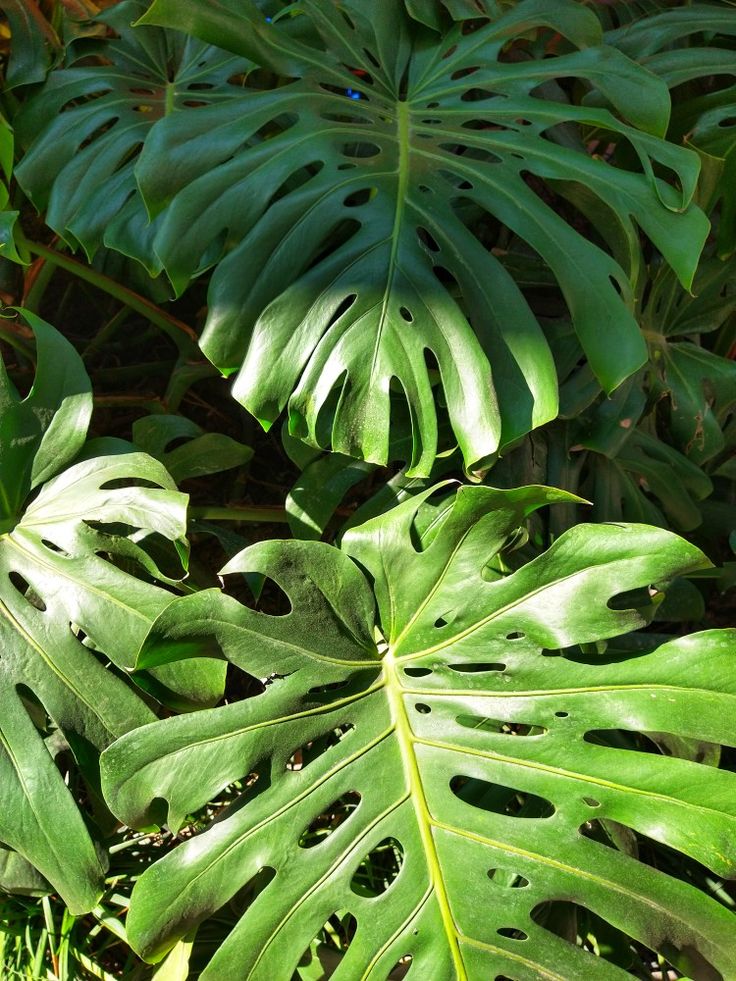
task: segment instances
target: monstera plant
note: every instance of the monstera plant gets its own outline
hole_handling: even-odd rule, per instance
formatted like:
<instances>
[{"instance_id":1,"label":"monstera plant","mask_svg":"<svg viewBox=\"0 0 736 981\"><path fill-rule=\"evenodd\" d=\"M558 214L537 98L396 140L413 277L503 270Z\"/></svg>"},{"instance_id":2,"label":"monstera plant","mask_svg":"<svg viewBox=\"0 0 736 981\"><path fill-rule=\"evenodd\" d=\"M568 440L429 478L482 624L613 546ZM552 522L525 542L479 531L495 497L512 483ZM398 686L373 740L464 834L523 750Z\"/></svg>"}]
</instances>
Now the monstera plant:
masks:
<instances>
[{"instance_id":1,"label":"monstera plant","mask_svg":"<svg viewBox=\"0 0 736 981\"><path fill-rule=\"evenodd\" d=\"M539 486L507 491L439 486L348 532L340 550L319 542L263 542L246 549L222 571L272 579L289 599L288 614L256 612L213 589L177 600L159 616L140 656L141 668L184 657L197 640L263 684L255 696L190 716L161 720L121 737L102 757L103 788L114 813L134 828L166 823L174 830L228 785L235 797L208 827L146 870L134 889L127 926L129 940L144 957L156 961L179 939L229 902L242 914L201 975L203 979L290 978L313 939L335 914L353 917L351 941L334 977L386 979L397 965L420 978L621 978L626 961L593 957L572 943L560 909L595 915L614 938L635 938L695 978L730 977L736 970L731 912L690 885L637 858L637 843L658 842L728 877L736 865L736 778L716 768L718 744L736 742L732 708L734 631L717 630L628 650L611 639L645 624L663 582L708 563L697 549L660 528L629 525L579 525L527 564L514 562L512 544L525 518L541 506L570 496Z\"/></svg>"},{"instance_id":2,"label":"monstera plant","mask_svg":"<svg viewBox=\"0 0 736 981\"><path fill-rule=\"evenodd\" d=\"M162 464L120 440L105 439L85 441L93 404L89 380L75 349L43 320L24 312L37 340L37 372L29 393L22 399L0 363L0 677L3 694L0 715L0 840L25 858L50 881L74 913L94 907L103 887L104 863L77 803L83 798L100 797L98 760L100 751L123 733L157 718L152 705L124 676L153 621L173 599L172 594L149 580L168 578L146 548L153 539L179 548L179 566L185 560L186 502ZM223 680L221 667L210 660L201 668L139 678L141 685L181 708L214 703L219 697ZM84 783L73 792L53 758L69 752ZM141 571L138 578L124 568L131 563Z\"/></svg>"},{"instance_id":3,"label":"monstera plant","mask_svg":"<svg viewBox=\"0 0 736 981\"><path fill-rule=\"evenodd\" d=\"M609 393L646 361L646 347L633 316L632 280L640 262L640 228L656 245L688 288L709 223L691 201L700 164L696 152L663 140L671 110L666 83L605 42L597 16L571 0L554 4L525 0L484 24L459 22L441 37L394 4L379 4L368 16L362 4L305 1L268 18L253 0L217 4L157 0L140 23L184 29L240 58L148 26L124 26L145 4L131 0L104 17L121 35L102 52L110 63L59 70L22 113L22 137L38 134L17 174L57 231L85 244L104 241L167 273L177 291L215 262L202 350L225 375L238 372L232 394L268 428L287 405L290 431L310 443L381 464L401 453L412 475L428 475L438 449L438 418L447 415L469 473L486 470L497 450L557 415L555 364L541 328L504 261L503 228L546 262L560 288L585 354L601 386ZM556 183L584 186L593 201L599 245L586 237L554 207ZM630 158L613 164L585 144L595 132L630 148ZM140 194L153 220L144 232ZM408 429L413 439L400 451L395 444Z\"/></svg>"}]
</instances>

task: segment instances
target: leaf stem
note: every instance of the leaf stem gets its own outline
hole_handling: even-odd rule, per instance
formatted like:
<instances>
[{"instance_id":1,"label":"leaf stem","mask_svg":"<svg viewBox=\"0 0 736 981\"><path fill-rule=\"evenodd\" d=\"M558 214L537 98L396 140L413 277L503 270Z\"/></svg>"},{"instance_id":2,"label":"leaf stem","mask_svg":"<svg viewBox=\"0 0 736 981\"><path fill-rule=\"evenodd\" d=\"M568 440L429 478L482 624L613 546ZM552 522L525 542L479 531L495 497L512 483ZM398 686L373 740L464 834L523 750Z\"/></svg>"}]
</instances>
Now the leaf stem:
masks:
<instances>
[{"instance_id":1,"label":"leaf stem","mask_svg":"<svg viewBox=\"0 0 736 981\"><path fill-rule=\"evenodd\" d=\"M74 275L118 300L131 309L136 311L158 327L174 341L181 353L191 354L197 351L197 335L191 327L165 311L146 298L122 285L106 275L76 260L42 244L21 237L20 244L32 254L42 257L54 265Z\"/></svg>"},{"instance_id":2,"label":"leaf stem","mask_svg":"<svg viewBox=\"0 0 736 981\"><path fill-rule=\"evenodd\" d=\"M288 515L284 507L255 506L245 507L208 507L190 507L189 512L190 518L201 520L227 520L240 522L288 523Z\"/></svg>"}]
</instances>

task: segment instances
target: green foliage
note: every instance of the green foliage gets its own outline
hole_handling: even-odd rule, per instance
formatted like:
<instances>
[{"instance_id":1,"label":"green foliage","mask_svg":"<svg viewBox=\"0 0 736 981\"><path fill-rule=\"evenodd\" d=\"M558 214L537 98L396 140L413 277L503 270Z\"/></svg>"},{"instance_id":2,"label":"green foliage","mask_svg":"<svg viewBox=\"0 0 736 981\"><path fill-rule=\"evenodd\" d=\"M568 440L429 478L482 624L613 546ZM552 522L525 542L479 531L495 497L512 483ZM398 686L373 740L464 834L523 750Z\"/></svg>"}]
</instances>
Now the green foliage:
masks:
<instances>
[{"instance_id":1,"label":"green foliage","mask_svg":"<svg viewBox=\"0 0 736 981\"><path fill-rule=\"evenodd\" d=\"M736 490L736 22L732 4L660 0L376 0L102 0L0 0L0 55L5 83L0 110L0 301L14 308L0 324L0 976L139 981L463 979L467 981L686 976L698 981L736 978L733 669L733 588Z\"/></svg>"},{"instance_id":2,"label":"green foliage","mask_svg":"<svg viewBox=\"0 0 736 981\"><path fill-rule=\"evenodd\" d=\"M545 200L544 182L578 181L602 203L633 264L640 250L637 222L689 286L708 224L691 202L699 165L696 154L662 140L670 114L666 85L603 41L596 16L571 2L550 7L528 0L471 34L453 26L441 40L388 4L369 23L358 6L302 3L298 36L286 12L269 24L253 2L218 7L158 1L144 19L190 30L259 66L238 89L224 83L234 66L210 48L214 71L191 89L189 64L201 65L202 48L181 55L182 79L162 80L165 47L176 47L176 35L150 28L124 29L132 4L117 6L111 22L123 35L111 44L113 64L57 72L20 118L26 135L40 131L18 173L23 184L56 229L95 246L106 226L105 242L166 272L180 292L196 274L221 259L211 284L202 350L227 375L240 369L233 395L268 427L288 403L290 431L311 443L382 464L395 455L402 426L410 426L409 474L428 474L438 448L437 400L448 415L468 471L486 469L496 450L557 415L554 361L539 325L503 262L478 239L479 220L501 223L542 257L558 282L587 358L607 392L642 365L647 353L632 313L631 271L581 235ZM586 151L585 132L604 130L633 149L633 164L614 167ZM161 48L143 101L139 71L120 74L131 44ZM540 37L520 62L506 57L511 46L537 28ZM59 108L102 87L110 91L69 110L82 125L73 130ZM141 201L134 189L133 162L136 179L154 221L141 235ZM576 79L579 97L572 102L553 79ZM655 174L655 169L675 174L680 191ZM78 152L106 120L118 119L95 140ZM610 108L589 106L584 94L600 96ZM195 101L197 112L164 111Z\"/></svg>"},{"instance_id":3,"label":"green foliage","mask_svg":"<svg viewBox=\"0 0 736 981\"><path fill-rule=\"evenodd\" d=\"M119 674L104 667L107 660L128 669L153 620L172 602L171 594L120 569L115 561L124 560L161 579L166 577L146 550L147 538L175 543L182 561L186 501L160 463L118 440L85 441L92 405L89 381L75 349L46 323L26 312L37 341L38 366L32 390L21 400L0 362L0 599L3 657L0 666L4 696L0 712L2 805L0 839L29 860L53 884L75 914L94 907L102 888L103 866L76 802L53 758L69 752L90 793L99 795L98 753L124 732L156 719L148 705ZM209 663L204 671L164 673L158 684L179 688L179 700L200 703L218 698L223 672Z\"/></svg>"},{"instance_id":4,"label":"green foliage","mask_svg":"<svg viewBox=\"0 0 736 981\"><path fill-rule=\"evenodd\" d=\"M112 41L94 37L77 43L71 54L71 65L52 73L46 86L26 103L17 120L20 141L29 146L16 175L36 207L46 212L46 222L73 246L81 245L90 259L103 243L142 262L153 276L162 268L151 245L159 224L150 223L136 185L133 167L150 132L168 113L191 112L191 107L227 102L239 90L227 81L248 67L242 60L174 32L130 28L130 23L146 9L145 0L126 0L105 13L103 21L120 35ZM100 53L105 62L75 66L75 62Z\"/></svg>"},{"instance_id":5,"label":"green foliage","mask_svg":"<svg viewBox=\"0 0 736 981\"><path fill-rule=\"evenodd\" d=\"M320 543L265 542L249 547L223 570L269 576L289 597L290 613L279 616L252 611L209 590L177 601L160 616L140 658L145 667L183 656L190 636L212 636L232 665L269 681L256 696L195 716L160 721L121 738L102 757L104 791L114 811L132 827L167 822L174 828L228 783L242 782L237 800L202 832L146 871L133 890L127 935L144 957L156 958L250 883L260 883L239 921L204 971L203 978L289 978L319 928L340 909L358 922L340 970L345 977L384 976L406 955L418 977L479 978L509 972L525 978L619 977L619 970L564 942L545 917L560 898L593 912L617 931L659 951L686 972L716 968L727 978L735 969L731 914L691 887L638 860L633 850L607 847L590 828L624 828L680 851L724 876L733 874L734 777L698 762L696 741L732 744L730 663L734 632L713 630L626 657L604 642L645 623L651 600L635 600L636 591L704 565L698 550L661 529L624 525L578 526L506 578L497 572L497 560L527 514L567 495L538 487L509 491L464 487L422 516L431 489L345 535L341 551ZM643 753L643 736L669 746L669 757ZM364 867L374 859L383 876L365 879ZM391 851L381 867L378 849Z\"/></svg>"}]
</instances>

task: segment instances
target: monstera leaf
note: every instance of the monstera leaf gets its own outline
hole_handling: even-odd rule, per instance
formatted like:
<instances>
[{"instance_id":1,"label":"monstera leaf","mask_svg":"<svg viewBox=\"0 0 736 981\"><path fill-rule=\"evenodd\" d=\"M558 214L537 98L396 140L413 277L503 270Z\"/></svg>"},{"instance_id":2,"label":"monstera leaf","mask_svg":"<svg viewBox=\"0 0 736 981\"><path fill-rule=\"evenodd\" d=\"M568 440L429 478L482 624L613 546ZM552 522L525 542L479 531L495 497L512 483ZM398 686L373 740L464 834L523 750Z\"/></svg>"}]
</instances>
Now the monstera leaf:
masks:
<instances>
[{"instance_id":1,"label":"monstera leaf","mask_svg":"<svg viewBox=\"0 0 736 981\"><path fill-rule=\"evenodd\" d=\"M673 141L685 141L710 156L721 159L723 169L716 196L722 203L722 212L717 235L718 254L725 257L733 254L736 244L736 143L734 136L736 124L736 87L732 84L736 73L736 55L733 49L733 37L736 33L736 22L730 7L694 3L685 8L667 10L606 33L606 40L642 64L673 88L696 79L709 81L698 96L678 99L669 134ZM726 87L719 87L728 80L732 83Z\"/></svg>"},{"instance_id":2,"label":"monstera leaf","mask_svg":"<svg viewBox=\"0 0 736 981\"><path fill-rule=\"evenodd\" d=\"M240 75L247 65L240 59L177 33L148 28L131 31L130 23L142 14L146 5L142 0L124 0L98 18L118 35L106 41L83 42L73 49L73 60L86 62L54 72L40 92L27 103L17 120L19 138L29 149L17 170L17 178L39 210L46 210L46 222L73 246L81 244L90 258L103 243L141 261L154 276L161 269L151 245L156 226L150 224L135 183L134 164L150 131L167 115L227 101L239 89L227 81ZM89 64L91 54L98 53L98 63Z\"/></svg>"},{"instance_id":3,"label":"monstera leaf","mask_svg":"<svg viewBox=\"0 0 736 981\"><path fill-rule=\"evenodd\" d=\"M38 367L34 384L26 398L21 400L0 362L0 684L0 840L36 866L75 913L92 908L103 887L103 866L76 800L55 763L43 731L55 731L69 747L90 791L99 794L98 754L119 735L155 719L154 713L121 674L105 668L109 659L122 668L133 668L135 656L151 624L172 600L172 594L123 571L110 560L113 556L156 575L157 565L145 550L146 539L155 536L172 543L184 538L186 501L160 463L116 440L98 440L83 446L93 401L81 360L71 346L46 323L25 312L37 340ZM198 683L210 694L223 673L210 663L203 672L158 676L159 688Z\"/></svg>"},{"instance_id":4,"label":"monstera leaf","mask_svg":"<svg viewBox=\"0 0 736 981\"><path fill-rule=\"evenodd\" d=\"M578 3L523 0L501 17L471 32L456 23L443 36L407 16L402 4L379 4L367 15L363 3L302 0L269 22L252 0L232 0L214 5L185 0L156 0L143 22L179 27L250 59L261 67L235 101L162 120L148 138L135 169L144 198L161 225L153 244L177 290L224 254L212 278L202 350L227 375L238 372L233 395L268 428L288 404L289 431L310 443L379 464L388 461L393 427L409 420L413 436L408 475L428 475L437 449L437 405L445 405L468 471L484 470L497 448L556 416L557 388L553 357L518 286L492 250L502 224L541 255L556 276L588 359L607 392L642 364L647 352L632 314L628 275L605 250L582 236L552 207L545 181L579 182L605 201L633 250L640 250L637 222L688 284L708 226L703 214L689 205L699 165L695 153L662 141L670 109L665 83L604 44L598 19ZM612 166L586 150L586 127L604 130L633 149L634 167ZM573 104L555 79L575 79L581 90L601 91L612 110ZM654 176L653 168L674 175L674 184Z\"/></svg>"},{"instance_id":5,"label":"monstera leaf","mask_svg":"<svg viewBox=\"0 0 736 981\"><path fill-rule=\"evenodd\" d=\"M670 432L679 449L695 462L702 465L724 449L726 442L724 429L736 403L736 365L733 360L717 356L704 346L699 336L713 332L726 325L736 312L736 259L724 261L711 258L702 263L693 285L694 296L681 288L669 270L660 270L655 278L640 320L650 348L651 379L653 395L667 399L670 411Z\"/></svg>"},{"instance_id":6,"label":"monstera leaf","mask_svg":"<svg viewBox=\"0 0 736 981\"><path fill-rule=\"evenodd\" d=\"M288 595L289 614L255 612L212 590L177 600L160 618L141 655L144 666L186 654L192 642L211 636L231 663L263 681L262 694L194 716L162 720L122 737L102 756L103 788L114 813L136 828L166 821L174 829L228 785L235 799L208 826L144 872L133 891L127 935L143 956L156 961L182 936L231 900L243 914L202 973L203 981L271 978L286 981L334 913L353 922L350 943L334 977L386 979L399 961L412 979L614 979L626 974L554 934L555 909L573 904L599 918L609 934L641 941L696 978L734 975L733 914L693 887L635 858L637 839L675 849L727 877L736 864L736 777L696 761L693 740L734 745L733 631L711 631L651 648L640 645L607 652L605 640L643 625L649 614L648 587L708 563L697 549L664 530L636 525L581 525L561 536L549 550L504 578L497 561L531 511L570 495L539 486L507 491L472 486L453 493L425 511L432 489L345 534L342 551L318 542L262 542L248 548L222 571L265 574ZM648 733L672 755L647 754Z\"/></svg>"}]
</instances>

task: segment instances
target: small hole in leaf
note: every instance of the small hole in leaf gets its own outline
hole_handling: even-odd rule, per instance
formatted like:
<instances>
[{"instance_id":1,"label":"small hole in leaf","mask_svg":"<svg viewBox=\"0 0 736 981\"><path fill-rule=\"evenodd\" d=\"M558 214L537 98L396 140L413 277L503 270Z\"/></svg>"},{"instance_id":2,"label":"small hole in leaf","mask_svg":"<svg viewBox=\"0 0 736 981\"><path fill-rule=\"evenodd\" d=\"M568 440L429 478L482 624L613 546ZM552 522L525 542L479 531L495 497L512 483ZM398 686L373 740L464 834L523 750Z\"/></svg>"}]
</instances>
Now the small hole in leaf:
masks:
<instances>
[{"instance_id":1,"label":"small hole in leaf","mask_svg":"<svg viewBox=\"0 0 736 981\"><path fill-rule=\"evenodd\" d=\"M346 196L343 202L344 206L350 208L355 207L359 207L367 203L371 198L373 189L369 188L363 188L353 192Z\"/></svg>"},{"instance_id":2,"label":"small hole in leaf","mask_svg":"<svg viewBox=\"0 0 736 981\"><path fill-rule=\"evenodd\" d=\"M431 669L427 668L415 668L407 667L409 668L404 668L404 672L407 676L412 677L424 677L432 674Z\"/></svg>"},{"instance_id":3,"label":"small hole in leaf","mask_svg":"<svg viewBox=\"0 0 736 981\"><path fill-rule=\"evenodd\" d=\"M414 318L412 314L407 307L401 306L399 310L401 316L406 322L411 323L413 322Z\"/></svg>"},{"instance_id":4,"label":"small hole in leaf","mask_svg":"<svg viewBox=\"0 0 736 981\"><path fill-rule=\"evenodd\" d=\"M436 240L427 229L422 226L418 226L416 230L419 240L426 248L435 253L440 251L440 247Z\"/></svg>"},{"instance_id":5,"label":"small hole in leaf","mask_svg":"<svg viewBox=\"0 0 736 981\"><path fill-rule=\"evenodd\" d=\"M557 810L550 801L534 794L476 778L459 775L452 778L449 785L452 792L462 801L479 809L515 818L530 819L550 818Z\"/></svg>"},{"instance_id":6,"label":"small hole in leaf","mask_svg":"<svg viewBox=\"0 0 736 981\"><path fill-rule=\"evenodd\" d=\"M375 143L364 141L353 143L347 143L342 146L342 155L351 158L362 158L360 159L375 157L381 153L381 148Z\"/></svg>"},{"instance_id":7,"label":"small hole in leaf","mask_svg":"<svg viewBox=\"0 0 736 981\"><path fill-rule=\"evenodd\" d=\"M51 541L46 539L42 539L42 545L51 551L62 556L67 558L70 557L70 553L69 553Z\"/></svg>"},{"instance_id":8,"label":"small hole in leaf","mask_svg":"<svg viewBox=\"0 0 736 981\"><path fill-rule=\"evenodd\" d=\"M529 884L529 880L520 874L497 868L490 868L487 872L488 878L492 880L496 884L506 888L526 888Z\"/></svg>"},{"instance_id":9,"label":"small hole in leaf","mask_svg":"<svg viewBox=\"0 0 736 981\"><path fill-rule=\"evenodd\" d=\"M340 743L355 727L351 724L345 724L335 728L327 733L307 742L294 751L286 762L286 771L300 771L329 750Z\"/></svg>"},{"instance_id":10,"label":"small hole in leaf","mask_svg":"<svg viewBox=\"0 0 736 981\"><path fill-rule=\"evenodd\" d=\"M301 848L312 848L322 843L343 824L355 811L361 800L361 795L353 790L342 796L316 817L300 837L298 843Z\"/></svg>"},{"instance_id":11,"label":"small hole in leaf","mask_svg":"<svg viewBox=\"0 0 736 981\"><path fill-rule=\"evenodd\" d=\"M514 631L506 635L506 640L511 641L525 638L525 633L521 631Z\"/></svg>"},{"instance_id":12,"label":"small hole in leaf","mask_svg":"<svg viewBox=\"0 0 736 981\"><path fill-rule=\"evenodd\" d=\"M419 192L424 194L431 193L431 188L425 185L421 184L418 187Z\"/></svg>"},{"instance_id":13,"label":"small hole in leaf","mask_svg":"<svg viewBox=\"0 0 736 981\"><path fill-rule=\"evenodd\" d=\"M407 974L412 964L413 958L411 954L404 954L397 962L386 977L391 981L401 981ZM414 932L415 936L419 932L415 930Z\"/></svg>"},{"instance_id":14,"label":"small hole in leaf","mask_svg":"<svg viewBox=\"0 0 736 981\"><path fill-rule=\"evenodd\" d=\"M438 629L449 625L448 620L444 617L440 617L434 622L434 627Z\"/></svg>"},{"instance_id":15,"label":"small hole in leaf","mask_svg":"<svg viewBox=\"0 0 736 981\"><path fill-rule=\"evenodd\" d=\"M335 323L347 312L357 299L357 294L351 294L347 296L340 302L331 315L328 323L328 327L332 326Z\"/></svg>"},{"instance_id":16,"label":"small hole in leaf","mask_svg":"<svg viewBox=\"0 0 736 981\"><path fill-rule=\"evenodd\" d=\"M559 718L565 718L569 717L569 713L562 711L557 711L559 712L555 712L555 716Z\"/></svg>"},{"instance_id":17,"label":"small hole in leaf","mask_svg":"<svg viewBox=\"0 0 736 981\"><path fill-rule=\"evenodd\" d=\"M8 572L8 579L17 592L33 606L40 610L41 612L45 612L46 606L43 602L35 593L26 579L15 571Z\"/></svg>"},{"instance_id":18,"label":"small hole in leaf","mask_svg":"<svg viewBox=\"0 0 736 981\"><path fill-rule=\"evenodd\" d=\"M524 941L528 939L528 935L523 931L512 928L498 928L497 934L506 938L515 940Z\"/></svg>"},{"instance_id":19,"label":"small hole in leaf","mask_svg":"<svg viewBox=\"0 0 736 981\"><path fill-rule=\"evenodd\" d=\"M415 710L421 714L430 714L431 710L430 706L424 703L415 703Z\"/></svg>"},{"instance_id":20,"label":"small hole in leaf","mask_svg":"<svg viewBox=\"0 0 736 981\"><path fill-rule=\"evenodd\" d=\"M363 52L368 59L373 65L374 67L378 68L380 67L380 63L371 51L366 48L363 48Z\"/></svg>"},{"instance_id":21,"label":"small hole in leaf","mask_svg":"<svg viewBox=\"0 0 736 981\"><path fill-rule=\"evenodd\" d=\"M338 165L337 169L340 171L355 169L357 166L355 163L346 162Z\"/></svg>"},{"instance_id":22,"label":"small hole in leaf","mask_svg":"<svg viewBox=\"0 0 736 981\"><path fill-rule=\"evenodd\" d=\"M596 808L600 806L600 802L594 798L586 796L582 798L585 804L591 807Z\"/></svg>"},{"instance_id":23,"label":"small hole in leaf","mask_svg":"<svg viewBox=\"0 0 736 981\"><path fill-rule=\"evenodd\" d=\"M443 266L433 266L433 272L437 279L444 285L450 287L455 287L459 289L459 285L455 277Z\"/></svg>"},{"instance_id":24,"label":"small hole in leaf","mask_svg":"<svg viewBox=\"0 0 736 981\"><path fill-rule=\"evenodd\" d=\"M545 735L548 731L545 727L532 724L488 718L480 716L466 715L459 715L456 719L457 723L465 728L481 730L507 736L519 736L524 737Z\"/></svg>"},{"instance_id":25,"label":"small hole in leaf","mask_svg":"<svg viewBox=\"0 0 736 981\"><path fill-rule=\"evenodd\" d=\"M495 671L504 671L506 667L505 663L495 662L468 662L466 663L451 664L447 666L452 670L461 673L477 673Z\"/></svg>"},{"instance_id":26,"label":"small hole in leaf","mask_svg":"<svg viewBox=\"0 0 736 981\"><path fill-rule=\"evenodd\" d=\"M373 848L365 857L354 873L350 885L353 892L360 896L367 897L375 897L384 894L398 876L403 862L403 850L398 842L393 838L386 838Z\"/></svg>"}]
</instances>

